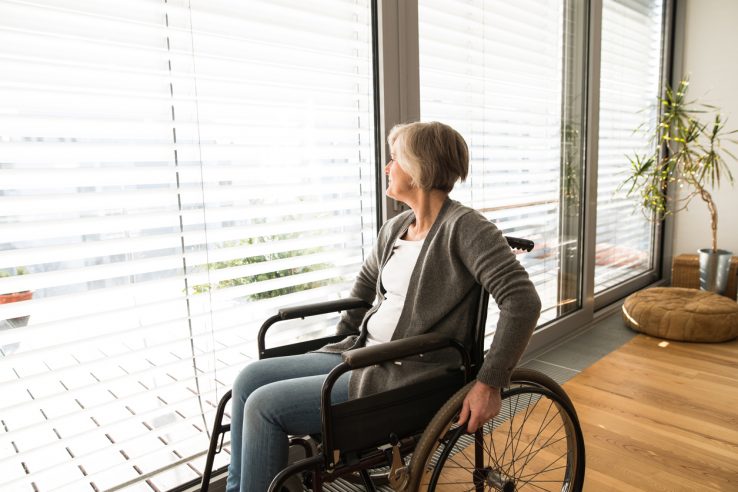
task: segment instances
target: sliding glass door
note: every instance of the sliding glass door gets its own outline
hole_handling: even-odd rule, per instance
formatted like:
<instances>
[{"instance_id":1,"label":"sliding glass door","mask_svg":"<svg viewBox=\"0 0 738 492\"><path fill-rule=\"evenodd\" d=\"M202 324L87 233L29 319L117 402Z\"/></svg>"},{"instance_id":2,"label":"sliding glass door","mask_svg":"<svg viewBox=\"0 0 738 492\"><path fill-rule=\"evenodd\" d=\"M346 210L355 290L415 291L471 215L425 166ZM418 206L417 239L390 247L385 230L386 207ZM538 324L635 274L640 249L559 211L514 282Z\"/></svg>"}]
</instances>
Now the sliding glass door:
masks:
<instances>
[{"instance_id":1,"label":"sliding glass door","mask_svg":"<svg viewBox=\"0 0 738 492\"><path fill-rule=\"evenodd\" d=\"M456 199L481 211L507 234L528 237L536 242L536 250L522 258L543 300L542 325L578 310L593 296L608 292L606 302L616 300L608 291L627 292L653 281L657 277L656 228L618 188L630 166L626 155L643 149L650 143L635 130L642 123L654 123L657 109L654 104L661 85L664 21L664 6L661 0L604 0L601 10L584 1L539 0L527 2L419 0L420 119L445 121L460 130L471 147L471 179L452 194ZM587 125L587 101L594 93L599 99L598 125ZM591 56L597 57L601 71L597 87L588 87L588 63ZM597 139L599 152L585 162L586 139ZM594 34L601 51L590 53L591 27L601 23L601 31ZM594 215L597 228L586 232L584 226ZM588 240L592 235L594 248L585 256ZM591 24L593 12L598 16L596 24Z\"/></svg>"},{"instance_id":2,"label":"sliding glass door","mask_svg":"<svg viewBox=\"0 0 738 492\"><path fill-rule=\"evenodd\" d=\"M471 170L469 179L451 194L454 198L481 211L506 234L530 239L536 242L535 250L521 258L543 301L542 324L580 307L581 223L583 106L586 60L584 56L587 11L585 3L544 0L529 2L478 1L474 2L419 0L421 120L442 120L462 132L470 147Z\"/></svg>"}]
</instances>

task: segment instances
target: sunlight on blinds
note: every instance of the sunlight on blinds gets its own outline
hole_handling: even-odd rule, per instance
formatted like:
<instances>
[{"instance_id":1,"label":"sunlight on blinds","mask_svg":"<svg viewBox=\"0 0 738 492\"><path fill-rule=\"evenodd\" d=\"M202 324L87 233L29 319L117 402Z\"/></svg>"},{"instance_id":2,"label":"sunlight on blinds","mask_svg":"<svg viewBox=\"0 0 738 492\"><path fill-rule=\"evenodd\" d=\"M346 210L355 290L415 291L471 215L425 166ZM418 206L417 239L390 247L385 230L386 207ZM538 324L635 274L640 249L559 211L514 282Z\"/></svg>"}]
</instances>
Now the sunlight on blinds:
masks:
<instances>
[{"instance_id":1,"label":"sunlight on blinds","mask_svg":"<svg viewBox=\"0 0 738 492\"><path fill-rule=\"evenodd\" d=\"M215 404L242 366L254 357L257 326L278 307L345 296L376 233L372 44L370 0L340 1L133 0L124 2L81 0L0 0L0 266L0 490L166 490L200 476ZM287 341L333 327L329 317L297 333L289 322L277 337ZM225 465L229 454L221 452L215 467ZM26 293L9 303L4 293Z\"/></svg>"},{"instance_id":2,"label":"sunlight on blinds","mask_svg":"<svg viewBox=\"0 0 738 492\"><path fill-rule=\"evenodd\" d=\"M556 317L560 265L559 250L562 117L562 96L564 21L563 3L557 0L539 0L531 2L421 0L419 4L420 48L421 119L446 122L461 132L470 147L470 177L452 192L452 197L481 211L507 235L529 238L536 242L536 249L522 260L537 288L543 303L542 322Z\"/></svg>"},{"instance_id":3,"label":"sunlight on blinds","mask_svg":"<svg viewBox=\"0 0 738 492\"><path fill-rule=\"evenodd\" d=\"M656 121L656 97L659 93L661 68L662 0L605 0L603 4L602 55L601 66L596 256L595 269L595 292L603 291L653 268L653 225L636 207L638 197L625 198L626 189L618 191L618 187L623 181L630 166L627 155L645 152L649 146L648 137L634 131L647 120Z\"/></svg>"}]
</instances>

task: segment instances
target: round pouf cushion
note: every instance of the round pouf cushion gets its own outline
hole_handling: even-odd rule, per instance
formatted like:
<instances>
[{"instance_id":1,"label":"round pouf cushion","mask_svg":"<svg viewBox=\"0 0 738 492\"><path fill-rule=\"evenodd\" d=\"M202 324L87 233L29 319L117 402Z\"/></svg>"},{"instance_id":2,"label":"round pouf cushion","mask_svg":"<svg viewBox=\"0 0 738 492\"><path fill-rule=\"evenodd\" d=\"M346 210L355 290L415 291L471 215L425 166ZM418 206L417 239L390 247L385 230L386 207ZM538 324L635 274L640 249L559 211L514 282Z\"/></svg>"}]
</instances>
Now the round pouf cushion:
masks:
<instances>
[{"instance_id":1,"label":"round pouf cushion","mask_svg":"<svg viewBox=\"0 0 738 492\"><path fill-rule=\"evenodd\" d=\"M627 326L636 331L657 337L681 341L704 342L723 342L738 337L738 304L726 297L710 292L694 289L670 287L656 287L637 292L627 297L622 308L623 318Z\"/></svg>"}]
</instances>

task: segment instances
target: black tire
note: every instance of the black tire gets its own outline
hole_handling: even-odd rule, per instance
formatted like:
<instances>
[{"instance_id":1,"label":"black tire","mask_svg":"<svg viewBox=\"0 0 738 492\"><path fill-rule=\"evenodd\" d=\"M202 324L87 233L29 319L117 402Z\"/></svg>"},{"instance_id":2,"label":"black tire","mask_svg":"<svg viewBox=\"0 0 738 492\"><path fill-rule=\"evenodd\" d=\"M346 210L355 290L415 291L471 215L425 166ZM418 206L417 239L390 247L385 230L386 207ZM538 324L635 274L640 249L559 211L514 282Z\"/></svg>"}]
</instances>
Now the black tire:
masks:
<instances>
[{"instance_id":1,"label":"black tire","mask_svg":"<svg viewBox=\"0 0 738 492\"><path fill-rule=\"evenodd\" d=\"M410 476L407 491L527 491L580 492L583 486L585 465L585 452L582 434L576 413L570 400L561 387L550 378L536 371L520 369L513 373L511 386L502 391L502 408L500 414L473 435L455 424L464 399L474 382L470 383L460 390L442 407L429 424L415 449L409 466Z\"/></svg>"}]
</instances>

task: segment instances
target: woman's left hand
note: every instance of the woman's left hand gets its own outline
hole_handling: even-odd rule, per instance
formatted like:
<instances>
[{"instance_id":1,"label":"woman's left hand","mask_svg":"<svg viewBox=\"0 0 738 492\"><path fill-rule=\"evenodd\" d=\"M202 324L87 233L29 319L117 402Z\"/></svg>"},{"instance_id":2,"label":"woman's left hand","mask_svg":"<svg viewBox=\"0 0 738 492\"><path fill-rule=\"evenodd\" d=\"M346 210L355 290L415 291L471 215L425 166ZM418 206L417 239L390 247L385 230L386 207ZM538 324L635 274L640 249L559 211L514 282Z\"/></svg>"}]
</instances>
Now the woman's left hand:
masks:
<instances>
[{"instance_id":1,"label":"woman's left hand","mask_svg":"<svg viewBox=\"0 0 738 492\"><path fill-rule=\"evenodd\" d=\"M458 424L462 425L468 421L467 430L470 434L475 431L482 425L493 418L499 413L501 406L501 396L500 389L492 387L481 382L477 381L472 387L464 400L460 414Z\"/></svg>"}]
</instances>

